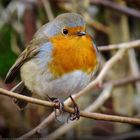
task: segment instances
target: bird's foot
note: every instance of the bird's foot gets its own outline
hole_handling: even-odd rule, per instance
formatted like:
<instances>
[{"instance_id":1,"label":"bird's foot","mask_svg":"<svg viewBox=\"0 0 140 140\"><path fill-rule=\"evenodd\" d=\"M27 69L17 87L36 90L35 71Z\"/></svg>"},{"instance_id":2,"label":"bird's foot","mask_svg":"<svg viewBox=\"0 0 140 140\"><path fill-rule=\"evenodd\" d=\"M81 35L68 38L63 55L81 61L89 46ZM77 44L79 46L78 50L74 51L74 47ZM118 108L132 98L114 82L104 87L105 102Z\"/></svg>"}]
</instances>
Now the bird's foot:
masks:
<instances>
[{"instance_id":1,"label":"bird's foot","mask_svg":"<svg viewBox=\"0 0 140 140\"><path fill-rule=\"evenodd\" d=\"M54 110L56 118L62 114L64 110L64 106L63 102L60 101L60 99L56 98L52 101L56 104L55 105Z\"/></svg>"},{"instance_id":2,"label":"bird's foot","mask_svg":"<svg viewBox=\"0 0 140 140\"><path fill-rule=\"evenodd\" d=\"M78 120L80 117L80 112L78 106L72 97L73 96L69 96L71 99L73 103L74 113L71 113L67 119L67 123L70 119L71 121Z\"/></svg>"},{"instance_id":3,"label":"bird's foot","mask_svg":"<svg viewBox=\"0 0 140 140\"><path fill-rule=\"evenodd\" d=\"M52 102L55 103L54 112L55 112L55 116L56 120L60 121L57 119L60 115L62 115L65 110L64 111L64 106L63 102L61 102L59 98L50 98L48 95L48 99ZM70 113L70 114L67 119L67 123L70 119L70 121L78 120L80 117L80 112L78 106L72 97L73 96L68 96L71 98L73 105L74 113Z\"/></svg>"},{"instance_id":4,"label":"bird's foot","mask_svg":"<svg viewBox=\"0 0 140 140\"><path fill-rule=\"evenodd\" d=\"M64 109L64 105L63 102L59 101L61 100L57 98L51 98L48 96L49 101L53 102L54 104L55 102L54 113L55 111L55 116L56 120L60 121L57 119L61 114L62 114Z\"/></svg>"}]
</instances>

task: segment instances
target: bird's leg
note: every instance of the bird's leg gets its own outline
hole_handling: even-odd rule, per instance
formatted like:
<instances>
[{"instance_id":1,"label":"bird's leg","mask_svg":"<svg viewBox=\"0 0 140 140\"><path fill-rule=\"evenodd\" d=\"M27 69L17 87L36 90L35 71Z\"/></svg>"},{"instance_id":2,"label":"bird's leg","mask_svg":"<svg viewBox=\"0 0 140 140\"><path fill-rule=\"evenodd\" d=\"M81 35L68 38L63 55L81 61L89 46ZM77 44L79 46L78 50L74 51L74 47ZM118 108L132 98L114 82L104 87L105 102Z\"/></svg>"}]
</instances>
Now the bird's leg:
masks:
<instances>
[{"instance_id":1,"label":"bird's leg","mask_svg":"<svg viewBox=\"0 0 140 140\"><path fill-rule=\"evenodd\" d=\"M74 113L70 114L68 118L68 121L70 119L72 121L76 119L78 120L80 117L80 112L78 106L72 97L73 96L69 96L71 99L73 103Z\"/></svg>"},{"instance_id":2,"label":"bird's leg","mask_svg":"<svg viewBox=\"0 0 140 140\"><path fill-rule=\"evenodd\" d=\"M63 110L64 106L63 102L61 102L59 98L52 98L48 96L48 100L54 103L55 103L54 112L55 112L55 116L56 118L63 113ZM57 111L58 111L58 112L57 113Z\"/></svg>"}]
</instances>

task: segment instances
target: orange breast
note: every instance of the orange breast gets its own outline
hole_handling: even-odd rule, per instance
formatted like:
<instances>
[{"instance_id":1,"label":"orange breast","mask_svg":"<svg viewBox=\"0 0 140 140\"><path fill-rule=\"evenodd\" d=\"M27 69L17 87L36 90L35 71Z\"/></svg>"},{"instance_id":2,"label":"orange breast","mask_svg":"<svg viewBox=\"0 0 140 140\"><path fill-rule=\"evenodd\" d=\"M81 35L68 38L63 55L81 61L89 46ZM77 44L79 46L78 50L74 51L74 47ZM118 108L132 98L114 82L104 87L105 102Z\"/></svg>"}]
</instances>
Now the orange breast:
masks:
<instances>
[{"instance_id":1,"label":"orange breast","mask_svg":"<svg viewBox=\"0 0 140 140\"><path fill-rule=\"evenodd\" d=\"M49 64L49 68L52 73L57 77L61 76L67 73L69 73L75 70L81 70L87 73L89 73L93 72L93 71L97 65L98 61L97 60L97 56L95 48L93 47L93 43L91 38L89 37L91 36L85 35L87 36L77 37L79 36L71 37L58 36L51 38L51 42L52 42L54 48L52 54L52 60Z\"/></svg>"}]
</instances>

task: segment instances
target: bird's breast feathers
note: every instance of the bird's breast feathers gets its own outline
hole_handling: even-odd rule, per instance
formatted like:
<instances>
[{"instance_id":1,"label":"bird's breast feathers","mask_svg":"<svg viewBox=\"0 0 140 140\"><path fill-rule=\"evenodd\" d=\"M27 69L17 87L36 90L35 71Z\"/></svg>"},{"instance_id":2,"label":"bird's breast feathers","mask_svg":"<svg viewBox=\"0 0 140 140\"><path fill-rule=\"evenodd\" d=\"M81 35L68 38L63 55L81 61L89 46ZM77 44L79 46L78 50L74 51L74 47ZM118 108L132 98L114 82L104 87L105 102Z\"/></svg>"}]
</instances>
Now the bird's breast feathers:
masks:
<instances>
[{"instance_id":1,"label":"bird's breast feathers","mask_svg":"<svg viewBox=\"0 0 140 140\"><path fill-rule=\"evenodd\" d=\"M84 36L80 38L76 37L75 39L71 38L67 38L67 37L62 39L60 38L57 42L58 38L52 38L49 43L44 44L40 49L41 50L36 57L30 60L24 64L21 68L21 77L25 84L32 92L40 94L41 96L45 96L45 94L47 94L51 97L66 97L71 94L77 92L83 88L90 82L92 77L93 77L94 72L98 65L97 57L97 53L92 41L89 37Z\"/></svg>"},{"instance_id":2,"label":"bird's breast feathers","mask_svg":"<svg viewBox=\"0 0 140 140\"><path fill-rule=\"evenodd\" d=\"M48 65L48 67L53 74L57 77L61 76L67 73L69 73L76 70L80 70L88 74L92 72L96 68L98 63L97 56L96 48L95 47L92 40L91 39L87 34L86 36L80 37L75 37L71 38L69 37L61 38L61 36L52 38L51 40L53 44L52 60Z\"/></svg>"}]
</instances>

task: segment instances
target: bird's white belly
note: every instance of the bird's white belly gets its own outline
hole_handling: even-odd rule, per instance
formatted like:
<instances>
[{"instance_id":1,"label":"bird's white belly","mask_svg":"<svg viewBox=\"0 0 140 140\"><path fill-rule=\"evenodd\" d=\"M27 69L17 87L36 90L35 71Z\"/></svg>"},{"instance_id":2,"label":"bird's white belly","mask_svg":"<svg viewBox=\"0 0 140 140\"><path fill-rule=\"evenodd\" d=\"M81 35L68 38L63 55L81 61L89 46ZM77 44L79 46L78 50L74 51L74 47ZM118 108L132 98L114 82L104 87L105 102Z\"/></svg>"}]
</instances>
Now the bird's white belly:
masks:
<instances>
[{"instance_id":1,"label":"bird's white belly","mask_svg":"<svg viewBox=\"0 0 140 140\"><path fill-rule=\"evenodd\" d=\"M62 76L54 80L52 74L48 71L44 71L43 68L39 67L33 62L35 61L27 61L21 68L21 77L25 84L27 88L33 92L34 93L38 94L43 97L45 97L48 95L49 97L64 98L68 97L68 96L77 92L84 88L91 80L92 76L92 74L89 75L79 70L77 70Z\"/></svg>"}]
</instances>

